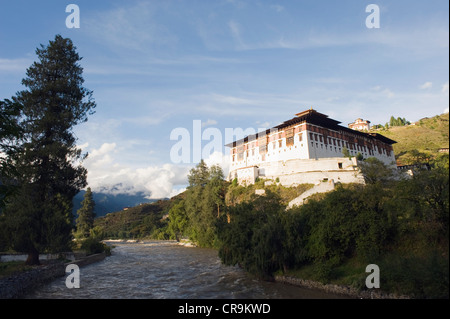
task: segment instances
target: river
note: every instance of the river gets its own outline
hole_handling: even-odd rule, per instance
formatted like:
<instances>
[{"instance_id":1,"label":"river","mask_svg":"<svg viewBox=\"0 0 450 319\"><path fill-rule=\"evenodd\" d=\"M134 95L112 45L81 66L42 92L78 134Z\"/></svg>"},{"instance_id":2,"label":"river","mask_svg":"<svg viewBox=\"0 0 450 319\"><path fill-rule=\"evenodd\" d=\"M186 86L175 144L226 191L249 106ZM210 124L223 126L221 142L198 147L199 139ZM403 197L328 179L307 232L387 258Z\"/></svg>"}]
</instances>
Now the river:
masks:
<instances>
[{"instance_id":1,"label":"river","mask_svg":"<svg viewBox=\"0 0 450 319\"><path fill-rule=\"evenodd\" d=\"M48 299L124 299L231 299L334 299L346 297L315 290L302 288L280 283L262 281L254 278L238 267L226 266L222 264L215 250L202 248L181 246L169 241L149 241L141 243L115 243L111 255L102 261L80 268L80 288L67 288L65 284L66 277L59 278L29 294L24 298L37 299L43 298Z\"/></svg>"}]
</instances>

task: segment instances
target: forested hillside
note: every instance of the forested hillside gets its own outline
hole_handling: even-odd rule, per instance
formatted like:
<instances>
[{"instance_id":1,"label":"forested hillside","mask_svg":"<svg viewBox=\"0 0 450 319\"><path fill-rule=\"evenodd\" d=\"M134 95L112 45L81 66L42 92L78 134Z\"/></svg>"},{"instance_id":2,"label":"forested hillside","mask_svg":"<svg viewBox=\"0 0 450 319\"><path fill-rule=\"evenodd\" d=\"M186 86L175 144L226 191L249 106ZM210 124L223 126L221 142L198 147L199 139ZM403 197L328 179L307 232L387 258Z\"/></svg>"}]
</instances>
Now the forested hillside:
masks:
<instances>
[{"instance_id":1,"label":"forested hillside","mask_svg":"<svg viewBox=\"0 0 450 319\"><path fill-rule=\"evenodd\" d=\"M178 195L169 200L159 200L153 203L146 203L133 207L124 209L114 213L110 213L95 219L95 226L100 227L105 238L115 239L116 238L124 239L129 238L148 238L169 239L167 235L165 235L164 231L167 226L167 221L165 218L174 202L184 195Z\"/></svg>"}]
</instances>

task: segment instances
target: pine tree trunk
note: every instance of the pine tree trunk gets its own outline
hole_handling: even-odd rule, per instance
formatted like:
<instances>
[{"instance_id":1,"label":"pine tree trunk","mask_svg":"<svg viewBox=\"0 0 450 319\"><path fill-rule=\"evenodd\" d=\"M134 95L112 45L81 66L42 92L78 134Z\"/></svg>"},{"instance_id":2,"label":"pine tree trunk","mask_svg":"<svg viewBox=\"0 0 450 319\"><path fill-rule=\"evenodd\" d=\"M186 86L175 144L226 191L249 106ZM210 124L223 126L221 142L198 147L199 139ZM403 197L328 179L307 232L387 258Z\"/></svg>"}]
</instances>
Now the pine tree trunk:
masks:
<instances>
[{"instance_id":1,"label":"pine tree trunk","mask_svg":"<svg viewBox=\"0 0 450 319\"><path fill-rule=\"evenodd\" d=\"M39 257L39 253L37 249L34 247L28 252L28 256L27 259L25 263L27 265L40 265Z\"/></svg>"}]
</instances>

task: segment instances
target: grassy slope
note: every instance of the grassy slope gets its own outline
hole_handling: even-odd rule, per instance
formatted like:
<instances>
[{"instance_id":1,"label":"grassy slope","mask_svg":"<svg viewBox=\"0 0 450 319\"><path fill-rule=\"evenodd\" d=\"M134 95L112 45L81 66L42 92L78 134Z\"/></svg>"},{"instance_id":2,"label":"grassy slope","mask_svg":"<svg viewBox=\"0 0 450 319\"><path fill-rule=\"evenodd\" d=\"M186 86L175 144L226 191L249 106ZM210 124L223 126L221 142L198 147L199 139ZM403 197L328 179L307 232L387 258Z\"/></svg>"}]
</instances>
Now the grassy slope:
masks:
<instances>
[{"instance_id":1,"label":"grassy slope","mask_svg":"<svg viewBox=\"0 0 450 319\"><path fill-rule=\"evenodd\" d=\"M433 156L437 156L439 148L449 148L449 113L444 113L446 114L437 115L431 118L424 118L414 124L416 125L402 126L389 128L388 130L377 130L376 132L396 141L398 142L394 146L394 153L396 154L396 158L402 162L407 162L408 152L415 150L426 153Z\"/></svg>"}]
</instances>

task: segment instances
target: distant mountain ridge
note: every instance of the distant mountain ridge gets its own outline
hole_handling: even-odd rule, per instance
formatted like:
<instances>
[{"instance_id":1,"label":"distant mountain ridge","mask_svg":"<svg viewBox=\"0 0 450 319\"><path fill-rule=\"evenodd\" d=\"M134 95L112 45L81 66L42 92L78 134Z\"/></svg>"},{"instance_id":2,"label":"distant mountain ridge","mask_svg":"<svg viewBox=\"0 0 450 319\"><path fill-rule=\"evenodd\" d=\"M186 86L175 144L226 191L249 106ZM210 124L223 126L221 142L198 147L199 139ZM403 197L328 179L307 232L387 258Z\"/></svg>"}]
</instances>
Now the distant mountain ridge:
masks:
<instances>
[{"instance_id":1,"label":"distant mountain ridge","mask_svg":"<svg viewBox=\"0 0 450 319\"><path fill-rule=\"evenodd\" d=\"M93 192L93 198L95 202L95 209L96 217L100 217L112 212L117 212L122 210L127 207L134 207L141 204L146 203L152 203L158 200L153 199L148 199L144 193L136 193L135 195L123 194L111 194L99 192ZM81 203L85 195L86 191L82 190L74 197L73 202L73 212L76 218L76 211L81 207Z\"/></svg>"}]
</instances>

